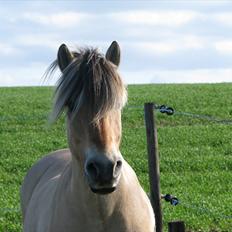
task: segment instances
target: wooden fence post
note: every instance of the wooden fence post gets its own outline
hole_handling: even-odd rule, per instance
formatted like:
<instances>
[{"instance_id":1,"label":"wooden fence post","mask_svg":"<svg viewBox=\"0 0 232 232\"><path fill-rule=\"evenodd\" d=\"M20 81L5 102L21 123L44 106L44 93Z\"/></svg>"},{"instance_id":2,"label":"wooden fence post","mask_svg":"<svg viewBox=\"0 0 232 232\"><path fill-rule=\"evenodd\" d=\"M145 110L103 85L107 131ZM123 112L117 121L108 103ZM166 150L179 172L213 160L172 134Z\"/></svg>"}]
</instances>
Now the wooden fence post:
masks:
<instances>
[{"instance_id":1,"label":"wooden fence post","mask_svg":"<svg viewBox=\"0 0 232 232\"><path fill-rule=\"evenodd\" d=\"M183 221L175 221L173 222L169 222L168 225L168 232L185 232L185 226Z\"/></svg>"},{"instance_id":2,"label":"wooden fence post","mask_svg":"<svg viewBox=\"0 0 232 232\"><path fill-rule=\"evenodd\" d=\"M145 103L144 107L145 115L146 132L147 138L148 163L149 167L150 192L150 198L152 206L154 211L156 223L156 232L162 232L162 219L161 204L160 183L159 161L158 154L158 148L157 131L155 123L154 114L154 103Z\"/></svg>"}]
</instances>

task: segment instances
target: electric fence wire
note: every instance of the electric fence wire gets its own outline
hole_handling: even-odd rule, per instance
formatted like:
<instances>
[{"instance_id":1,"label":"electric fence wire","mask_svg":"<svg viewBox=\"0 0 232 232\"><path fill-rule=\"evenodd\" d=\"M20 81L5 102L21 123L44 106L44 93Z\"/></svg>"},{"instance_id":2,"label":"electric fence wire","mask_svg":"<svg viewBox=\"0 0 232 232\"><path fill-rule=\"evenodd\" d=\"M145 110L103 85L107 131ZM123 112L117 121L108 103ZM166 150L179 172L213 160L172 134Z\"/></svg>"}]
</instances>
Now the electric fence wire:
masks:
<instances>
[{"instance_id":1,"label":"electric fence wire","mask_svg":"<svg viewBox=\"0 0 232 232\"><path fill-rule=\"evenodd\" d=\"M216 219L232 220L232 215L216 214L207 208L203 207L200 207L193 204L187 203L182 202L180 201L179 205L189 209L197 211L198 213L207 215Z\"/></svg>"},{"instance_id":2,"label":"electric fence wire","mask_svg":"<svg viewBox=\"0 0 232 232\"><path fill-rule=\"evenodd\" d=\"M205 120L217 123L222 124L232 125L232 119L221 119L214 116L199 114L188 112L177 111L173 108L165 105L155 105L155 106L154 110L163 114L165 114L169 116L184 116L199 119ZM18 121L20 122L38 120L48 120L49 118L49 114L46 114L42 115L29 115L9 116L0 116L0 122L11 121ZM124 110L131 109L135 109L142 110L143 108L143 106L139 105L127 105L124 109Z\"/></svg>"},{"instance_id":3,"label":"electric fence wire","mask_svg":"<svg viewBox=\"0 0 232 232\"><path fill-rule=\"evenodd\" d=\"M170 116L174 115L185 116L210 121L221 124L232 125L232 120L228 119L220 119L213 116L197 114L188 112L175 111L173 108L165 105L155 105L154 111L155 110L163 114L169 115ZM220 218L221 219L232 220L232 215L216 215L208 209L203 207L198 207L192 204L184 203L180 201L176 198L172 201L171 199L168 200L164 197L162 198L168 201L173 205L178 205L182 206L186 208L192 209L202 213L205 213L214 217L218 219ZM46 120L48 117L48 113L47 115L31 116L26 115L16 116L0 116L0 122L16 120L19 121L35 120L33 119ZM19 213L21 209L17 208L0 208L0 213ZM124 108L127 109L137 109L142 110L144 106L134 105L129 105ZM168 195L170 194L165 194Z\"/></svg>"},{"instance_id":4,"label":"electric fence wire","mask_svg":"<svg viewBox=\"0 0 232 232\"><path fill-rule=\"evenodd\" d=\"M182 207L187 208L191 210L197 211L200 215L201 214L207 215L216 219L232 220L232 215L219 214L215 214L215 212L213 212L207 208L205 207L200 207L193 204L187 203L185 203L179 200L175 197L175 200L171 201L168 202L170 202L172 206L177 206L177 205ZM2 214L11 213L21 213L20 208L0 208L0 217L2 212ZM164 197L161 198L164 199Z\"/></svg>"},{"instance_id":5,"label":"electric fence wire","mask_svg":"<svg viewBox=\"0 0 232 232\"><path fill-rule=\"evenodd\" d=\"M176 111L175 109L166 105L155 105L154 110L163 114L165 114L169 116L181 116L192 117L192 118L205 120L213 122L220 124L232 125L232 119L221 119L214 116L198 114L189 112ZM141 106L133 105L129 105L125 107L127 108L125 109L143 109L143 107Z\"/></svg>"},{"instance_id":6,"label":"electric fence wire","mask_svg":"<svg viewBox=\"0 0 232 232\"><path fill-rule=\"evenodd\" d=\"M171 202L169 203L173 206L179 206L187 208L191 210L197 211L198 213L202 214L207 215L216 219L219 219L232 220L232 215L228 215L222 214L219 215L205 207L200 207L191 203L187 203L180 201L177 197L170 194L164 194L166 195L161 195L161 201L162 199L165 200L167 202Z\"/></svg>"}]
</instances>

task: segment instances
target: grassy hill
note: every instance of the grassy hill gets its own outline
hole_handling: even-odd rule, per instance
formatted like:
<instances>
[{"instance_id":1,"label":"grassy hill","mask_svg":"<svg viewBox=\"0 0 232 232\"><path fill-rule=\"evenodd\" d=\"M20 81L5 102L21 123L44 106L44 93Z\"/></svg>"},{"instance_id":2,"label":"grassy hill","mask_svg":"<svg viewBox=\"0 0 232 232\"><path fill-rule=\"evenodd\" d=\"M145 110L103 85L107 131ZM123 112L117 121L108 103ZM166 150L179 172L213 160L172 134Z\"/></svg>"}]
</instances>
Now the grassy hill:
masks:
<instances>
[{"instance_id":1,"label":"grassy hill","mask_svg":"<svg viewBox=\"0 0 232 232\"><path fill-rule=\"evenodd\" d=\"M231 195L232 187L232 124L217 123L203 119L195 118L179 114L168 116L157 112L156 116L158 128L161 180L161 192L174 194L180 199L181 204L175 207L162 201L164 224L170 221L179 219L184 220L189 231L219 232L230 232L232 227L232 200ZM0 231L7 232L21 231L21 216L17 209L19 205L19 189L24 176L32 164L46 153L68 146L65 133L64 118L60 119L54 126L47 125L47 116L51 109L52 87L29 87L27 88L0 88ZM222 119L232 119L232 84L195 84L193 85L134 85L128 87L129 102L123 113L123 136L121 150L124 156L135 170L144 188L148 193L148 174L146 154L146 143L143 107L144 102L154 102L158 104L166 104L173 107L177 112L190 112L196 114L209 115Z\"/></svg>"}]
</instances>

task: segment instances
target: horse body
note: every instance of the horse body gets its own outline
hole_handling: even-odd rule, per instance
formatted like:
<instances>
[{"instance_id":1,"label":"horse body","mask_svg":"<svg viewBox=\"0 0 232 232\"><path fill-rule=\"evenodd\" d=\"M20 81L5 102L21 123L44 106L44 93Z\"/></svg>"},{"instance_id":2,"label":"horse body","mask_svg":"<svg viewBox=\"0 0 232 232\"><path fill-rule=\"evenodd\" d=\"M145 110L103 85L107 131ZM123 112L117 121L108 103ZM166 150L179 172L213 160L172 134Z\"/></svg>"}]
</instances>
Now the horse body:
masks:
<instances>
[{"instance_id":1,"label":"horse body","mask_svg":"<svg viewBox=\"0 0 232 232\"><path fill-rule=\"evenodd\" d=\"M154 216L150 201L141 187L133 170L123 158L119 150L121 134L121 108L124 103L124 89L116 72L116 67L119 63L119 47L114 41L106 53L107 60L94 51L87 51L82 54L69 52L66 46L61 46L58 53L58 64L63 74L60 84L55 109L55 114L57 118L61 112L65 108L67 112L67 129L69 149L57 151L44 157L31 168L24 180L21 190L21 203L23 215L24 232L127 232L153 232L155 227ZM67 89L70 79L76 90ZM88 85L83 82L87 81Z\"/></svg>"},{"instance_id":2,"label":"horse body","mask_svg":"<svg viewBox=\"0 0 232 232\"><path fill-rule=\"evenodd\" d=\"M61 150L47 156L33 166L25 179L22 189L22 193L32 193L27 199L23 199L22 204L24 211L24 231L28 232L32 231L37 232L42 232L51 231L62 232L66 231L71 232L107 232L145 232L154 231L154 222L149 222L153 218L153 214L149 200L139 184L136 176L134 172L124 159L123 164L123 168L118 189L114 192L108 195L98 195L91 193L86 184L85 186L74 176L72 176L72 169L73 165L70 150ZM45 168L49 162L50 166Z\"/></svg>"}]
</instances>

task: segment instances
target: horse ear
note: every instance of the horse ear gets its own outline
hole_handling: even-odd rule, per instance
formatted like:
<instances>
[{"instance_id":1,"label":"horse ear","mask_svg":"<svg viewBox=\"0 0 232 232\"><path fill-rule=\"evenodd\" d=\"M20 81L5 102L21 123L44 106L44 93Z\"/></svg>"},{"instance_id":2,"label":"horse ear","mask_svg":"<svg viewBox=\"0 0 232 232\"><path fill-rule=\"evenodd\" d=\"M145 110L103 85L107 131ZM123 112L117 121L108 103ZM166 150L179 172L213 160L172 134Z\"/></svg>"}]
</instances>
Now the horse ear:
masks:
<instances>
[{"instance_id":1,"label":"horse ear","mask_svg":"<svg viewBox=\"0 0 232 232\"><path fill-rule=\"evenodd\" d=\"M120 48L117 42L115 41L113 41L108 49L106 53L106 59L110 61L117 66L119 66L120 60Z\"/></svg>"},{"instance_id":2,"label":"horse ear","mask_svg":"<svg viewBox=\"0 0 232 232\"><path fill-rule=\"evenodd\" d=\"M73 55L72 54L69 50L65 44L63 44L59 47L57 57L58 65L61 71L62 71L71 63L73 59Z\"/></svg>"}]
</instances>

